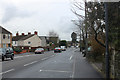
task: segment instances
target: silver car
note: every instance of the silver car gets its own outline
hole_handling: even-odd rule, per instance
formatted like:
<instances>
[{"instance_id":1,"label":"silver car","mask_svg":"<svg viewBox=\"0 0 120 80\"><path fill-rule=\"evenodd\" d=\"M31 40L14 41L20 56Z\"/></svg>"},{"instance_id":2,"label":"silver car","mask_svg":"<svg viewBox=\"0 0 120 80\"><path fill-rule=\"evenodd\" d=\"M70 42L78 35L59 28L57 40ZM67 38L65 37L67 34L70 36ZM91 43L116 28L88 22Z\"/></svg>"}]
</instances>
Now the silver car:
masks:
<instances>
[{"instance_id":1,"label":"silver car","mask_svg":"<svg viewBox=\"0 0 120 80\"><path fill-rule=\"evenodd\" d=\"M0 48L0 60L1 58L3 62L5 59L6 58L11 58L12 61L14 59L14 55L13 50L12 48Z\"/></svg>"}]
</instances>

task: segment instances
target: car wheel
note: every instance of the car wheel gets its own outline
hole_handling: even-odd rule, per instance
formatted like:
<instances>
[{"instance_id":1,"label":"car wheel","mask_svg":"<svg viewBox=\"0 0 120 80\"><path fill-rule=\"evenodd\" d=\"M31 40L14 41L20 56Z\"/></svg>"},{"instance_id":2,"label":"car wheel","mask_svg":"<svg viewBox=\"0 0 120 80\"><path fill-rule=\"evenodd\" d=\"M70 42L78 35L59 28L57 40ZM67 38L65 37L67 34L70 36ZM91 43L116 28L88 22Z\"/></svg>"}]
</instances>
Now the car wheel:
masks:
<instances>
[{"instance_id":1,"label":"car wheel","mask_svg":"<svg viewBox=\"0 0 120 80\"><path fill-rule=\"evenodd\" d=\"M2 61L6 60L5 59L4 55L3 57L2 55Z\"/></svg>"},{"instance_id":2,"label":"car wheel","mask_svg":"<svg viewBox=\"0 0 120 80\"><path fill-rule=\"evenodd\" d=\"M14 58L13 54L11 57L11 60L15 59Z\"/></svg>"}]
</instances>

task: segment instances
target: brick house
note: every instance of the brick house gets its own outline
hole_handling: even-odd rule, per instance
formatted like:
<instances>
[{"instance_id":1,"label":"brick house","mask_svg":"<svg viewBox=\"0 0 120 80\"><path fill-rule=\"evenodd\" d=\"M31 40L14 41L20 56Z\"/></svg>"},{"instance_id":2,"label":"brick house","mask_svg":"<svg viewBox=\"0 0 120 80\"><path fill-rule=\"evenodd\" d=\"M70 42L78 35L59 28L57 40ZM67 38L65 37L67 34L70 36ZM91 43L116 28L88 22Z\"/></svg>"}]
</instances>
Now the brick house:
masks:
<instances>
[{"instance_id":1,"label":"brick house","mask_svg":"<svg viewBox=\"0 0 120 80\"><path fill-rule=\"evenodd\" d=\"M12 47L12 33L1 26L0 27L0 48Z\"/></svg>"}]
</instances>

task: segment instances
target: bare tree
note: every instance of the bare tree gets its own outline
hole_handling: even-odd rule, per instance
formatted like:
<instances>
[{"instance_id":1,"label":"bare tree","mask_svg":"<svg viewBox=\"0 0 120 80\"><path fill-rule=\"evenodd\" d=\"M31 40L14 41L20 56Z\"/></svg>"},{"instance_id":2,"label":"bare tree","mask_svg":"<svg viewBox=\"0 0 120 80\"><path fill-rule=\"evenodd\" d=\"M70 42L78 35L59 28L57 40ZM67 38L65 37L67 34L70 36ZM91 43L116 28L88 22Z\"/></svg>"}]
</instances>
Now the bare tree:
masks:
<instances>
[{"instance_id":1,"label":"bare tree","mask_svg":"<svg viewBox=\"0 0 120 80\"><path fill-rule=\"evenodd\" d=\"M88 37L88 33L90 37L90 34L94 35L94 37L97 42L98 43L102 46L105 47L105 44L98 39L98 37L102 37L100 38L104 40L105 29L104 18L104 3L100 2L85 2L86 1L88 0L84 0L85 6L84 5L84 8L82 4L84 3L78 2L75 0L74 1L71 11L80 19L83 19L85 23L84 30L86 32L84 32L86 35L86 41ZM80 11L84 11L83 10L85 11L85 16L80 13ZM79 27L80 25L79 23L79 25L77 24Z\"/></svg>"},{"instance_id":2,"label":"bare tree","mask_svg":"<svg viewBox=\"0 0 120 80\"><path fill-rule=\"evenodd\" d=\"M85 24L85 9L87 8L85 7L85 0L81 0L81 2L76 0L73 0L72 8L71 8L71 11L77 16L78 20L72 20L77 27L77 32L78 32L80 39L80 47L81 47L82 43L83 42L83 44L84 46L82 46L82 47L85 47L86 48L86 52L87 52L87 45L88 43L87 43L87 28L85 27L86 25L84 25ZM81 41L83 41L81 42ZM80 49L81 50L81 49Z\"/></svg>"},{"instance_id":3,"label":"bare tree","mask_svg":"<svg viewBox=\"0 0 120 80\"><path fill-rule=\"evenodd\" d=\"M49 31L49 37L59 37L58 33L53 30Z\"/></svg>"}]
</instances>

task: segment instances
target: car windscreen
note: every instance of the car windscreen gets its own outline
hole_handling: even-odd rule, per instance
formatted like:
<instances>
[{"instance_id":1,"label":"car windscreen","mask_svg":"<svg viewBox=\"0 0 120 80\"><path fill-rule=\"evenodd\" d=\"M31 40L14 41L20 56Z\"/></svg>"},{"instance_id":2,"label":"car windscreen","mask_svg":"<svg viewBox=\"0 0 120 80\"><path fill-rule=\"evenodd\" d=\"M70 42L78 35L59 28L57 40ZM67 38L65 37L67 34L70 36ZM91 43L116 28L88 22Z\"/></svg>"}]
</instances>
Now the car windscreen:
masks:
<instances>
[{"instance_id":1,"label":"car windscreen","mask_svg":"<svg viewBox=\"0 0 120 80\"><path fill-rule=\"evenodd\" d=\"M57 49L61 49L59 48L54 48Z\"/></svg>"},{"instance_id":2,"label":"car windscreen","mask_svg":"<svg viewBox=\"0 0 120 80\"><path fill-rule=\"evenodd\" d=\"M39 49L35 49L38 50L42 50L42 48L37 48Z\"/></svg>"}]
</instances>

